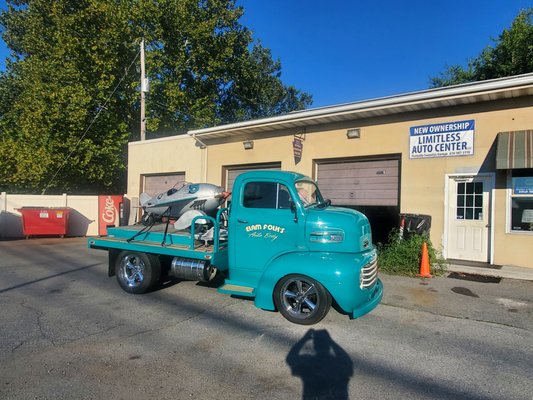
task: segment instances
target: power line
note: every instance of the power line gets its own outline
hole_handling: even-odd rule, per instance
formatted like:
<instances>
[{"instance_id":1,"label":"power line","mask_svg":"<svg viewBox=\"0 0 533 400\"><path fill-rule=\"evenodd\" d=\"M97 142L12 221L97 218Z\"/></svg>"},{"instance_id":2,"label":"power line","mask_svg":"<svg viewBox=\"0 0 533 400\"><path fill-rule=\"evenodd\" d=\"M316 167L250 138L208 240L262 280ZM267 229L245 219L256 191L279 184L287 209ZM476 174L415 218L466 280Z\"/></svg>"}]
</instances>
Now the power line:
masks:
<instances>
[{"instance_id":1,"label":"power line","mask_svg":"<svg viewBox=\"0 0 533 400\"><path fill-rule=\"evenodd\" d=\"M108 97L102 106L98 107L97 113L75 145L73 150L67 155L47 185L43 190L41 194L44 195L46 191L51 185L68 160L72 155L78 146L87 134L93 125L99 117L101 113L105 108L108 103L111 99L128 74L131 68L139 56L140 49L126 70L124 74L112 92Z\"/></svg>"}]
</instances>

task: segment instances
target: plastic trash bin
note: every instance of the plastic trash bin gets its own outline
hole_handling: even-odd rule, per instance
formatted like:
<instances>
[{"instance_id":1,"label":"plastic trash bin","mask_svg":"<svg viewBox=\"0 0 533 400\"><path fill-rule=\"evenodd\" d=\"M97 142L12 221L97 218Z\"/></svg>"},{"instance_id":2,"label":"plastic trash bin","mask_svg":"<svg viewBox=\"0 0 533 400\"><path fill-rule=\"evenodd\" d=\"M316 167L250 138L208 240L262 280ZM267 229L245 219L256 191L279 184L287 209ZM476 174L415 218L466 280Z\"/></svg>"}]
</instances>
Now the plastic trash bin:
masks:
<instances>
[{"instance_id":1,"label":"plastic trash bin","mask_svg":"<svg viewBox=\"0 0 533 400\"><path fill-rule=\"evenodd\" d=\"M403 234L403 238L407 239L414 234L423 235L429 236L431 225L431 215L415 214L400 214L400 230Z\"/></svg>"},{"instance_id":2,"label":"plastic trash bin","mask_svg":"<svg viewBox=\"0 0 533 400\"><path fill-rule=\"evenodd\" d=\"M27 238L38 235L50 235L54 236L57 235L62 238L67 234L67 230L70 212L70 208L66 207L62 208L38 207L23 207L17 210L22 214L23 235Z\"/></svg>"}]
</instances>

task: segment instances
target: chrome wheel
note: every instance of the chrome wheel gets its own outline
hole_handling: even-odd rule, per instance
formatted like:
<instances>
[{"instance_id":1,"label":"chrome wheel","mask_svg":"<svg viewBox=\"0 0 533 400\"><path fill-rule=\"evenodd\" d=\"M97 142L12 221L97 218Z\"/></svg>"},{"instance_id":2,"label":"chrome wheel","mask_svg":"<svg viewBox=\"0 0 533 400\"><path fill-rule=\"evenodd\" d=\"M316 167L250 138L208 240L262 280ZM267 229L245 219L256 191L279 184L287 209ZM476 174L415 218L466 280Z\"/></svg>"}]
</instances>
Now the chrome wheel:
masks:
<instances>
[{"instance_id":1,"label":"chrome wheel","mask_svg":"<svg viewBox=\"0 0 533 400\"><path fill-rule=\"evenodd\" d=\"M126 286L132 288L137 288L142 284L144 280L145 268L145 264L142 259L138 256L134 254L129 254L121 259L119 270L119 276L123 281Z\"/></svg>"},{"instance_id":2,"label":"chrome wheel","mask_svg":"<svg viewBox=\"0 0 533 400\"><path fill-rule=\"evenodd\" d=\"M155 255L138 252L127 251L123 251L117 257L115 265L115 272L119 285L127 292L135 294L145 293L156 283L160 276L161 272L161 267L159 258Z\"/></svg>"},{"instance_id":3,"label":"chrome wheel","mask_svg":"<svg viewBox=\"0 0 533 400\"><path fill-rule=\"evenodd\" d=\"M282 290L283 293L282 302L283 307L286 311L295 317L303 318L307 314L313 313L320 301L316 290L315 285L301 279L293 279L286 282Z\"/></svg>"},{"instance_id":4,"label":"chrome wheel","mask_svg":"<svg viewBox=\"0 0 533 400\"><path fill-rule=\"evenodd\" d=\"M325 288L318 282L311 278L300 275L289 275L278 282L275 291L275 302L278 309L283 316L292 322L303 324L313 324L321 320L327 313L331 304L331 297Z\"/></svg>"}]
</instances>

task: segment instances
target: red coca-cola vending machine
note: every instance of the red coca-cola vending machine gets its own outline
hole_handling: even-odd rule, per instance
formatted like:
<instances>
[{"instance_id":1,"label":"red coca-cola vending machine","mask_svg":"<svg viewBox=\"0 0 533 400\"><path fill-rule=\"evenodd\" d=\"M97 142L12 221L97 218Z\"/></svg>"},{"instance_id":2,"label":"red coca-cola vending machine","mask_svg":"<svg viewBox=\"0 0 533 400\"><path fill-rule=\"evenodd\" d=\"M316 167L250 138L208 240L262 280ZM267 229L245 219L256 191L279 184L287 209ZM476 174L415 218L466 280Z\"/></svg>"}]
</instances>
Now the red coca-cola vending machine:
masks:
<instances>
[{"instance_id":1,"label":"red coca-cola vending machine","mask_svg":"<svg viewBox=\"0 0 533 400\"><path fill-rule=\"evenodd\" d=\"M99 232L99 236L103 236L107 235L107 228L119 226L123 216L123 195L98 195Z\"/></svg>"}]
</instances>

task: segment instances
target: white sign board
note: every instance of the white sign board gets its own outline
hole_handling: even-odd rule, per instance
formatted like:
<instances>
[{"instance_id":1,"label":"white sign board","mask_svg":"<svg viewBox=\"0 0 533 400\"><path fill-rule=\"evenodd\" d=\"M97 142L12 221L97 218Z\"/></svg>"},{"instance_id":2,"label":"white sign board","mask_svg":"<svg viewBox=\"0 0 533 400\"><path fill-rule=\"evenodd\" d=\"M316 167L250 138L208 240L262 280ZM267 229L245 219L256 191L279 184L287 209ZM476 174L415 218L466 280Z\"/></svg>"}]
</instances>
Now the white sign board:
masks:
<instances>
[{"instance_id":1,"label":"white sign board","mask_svg":"<svg viewBox=\"0 0 533 400\"><path fill-rule=\"evenodd\" d=\"M522 214L522 218L521 222L524 223L533 223L533 209L525 209Z\"/></svg>"},{"instance_id":2,"label":"white sign board","mask_svg":"<svg viewBox=\"0 0 533 400\"><path fill-rule=\"evenodd\" d=\"M411 159L421 158L444 157L474 155L474 140L475 120L460 121L410 127L410 144L409 155Z\"/></svg>"}]
</instances>

